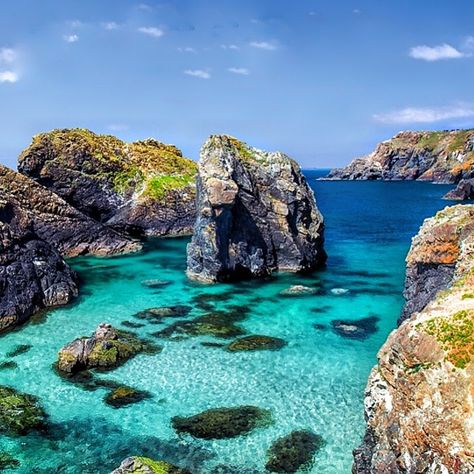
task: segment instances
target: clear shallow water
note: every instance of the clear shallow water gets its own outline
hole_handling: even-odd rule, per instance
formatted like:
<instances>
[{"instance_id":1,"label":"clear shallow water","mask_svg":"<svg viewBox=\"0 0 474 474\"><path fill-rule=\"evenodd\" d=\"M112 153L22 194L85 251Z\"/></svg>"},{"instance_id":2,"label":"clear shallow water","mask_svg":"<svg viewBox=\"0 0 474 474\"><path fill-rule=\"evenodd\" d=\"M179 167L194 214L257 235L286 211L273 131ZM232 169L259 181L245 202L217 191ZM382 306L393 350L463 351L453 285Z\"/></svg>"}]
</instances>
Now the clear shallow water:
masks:
<instances>
[{"instance_id":1,"label":"clear shallow water","mask_svg":"<svg viewBox=\"0 0 474 474\"><path fill-rule=\"evenodd\" d=\"M143 254L108 259L90 258L77 259L71 262L84 281L80 297L74 305L57 310L0 338L0 361L7 360L6 353L20 344L32 344L30 351L13 358L19 365L18 369L0 371L0 382L38 396L49 414L53 428L48 436L31 435L20 438L0 437L0 450L7 449L22 462L17 473L108 473L128 455L140 454L177 463L198 473L211 473L218 464L235 467L218 472L263 473L267 449L275 439L296 429L308 428L324 437L326 443L315 458L311 473L350 473L352 449L358 445L363 435L363 394L368 374L375 361L377 351L395 325L403 302L401 295L404 273L404 258L411 239L424 219L448 203L440 199L449 187L424 183L318 182L312 179L322 173L308 170L307 176L316 191L318 204L326 219L326 246L329 256L327 269L309 276L281 275L269 282L206 286L189 282L184 275L186 239L171 239L152 242ZM188 304L194 307L188 319L205 313L192 301L198 294L226 294L226 299L212 303L216 309L229 309L236 305L249 308L249 316L239 324L250 334L262 334L284 338L289 344L281 350L249 353L229 353L220 348L201 346L200 341L217 341L210 337L176 341L154 339L164 350L155 356L140 355L116 370L98 376L152 392L153 398L122 409L114 409L104 404L105 389L87 391L58 377L52 367L58 351L64 344L81 335L90 335L100 322L109 322L120 328L124 320L136 321L132 314L147 308L166 305ZM194 414L209 408L251 404L270 409L275 421L273 426L231 440L205 441L176 435L170 425L172 416ZM360 318L378 316L377 332L363 341L344 338L332 331L331 320ZM281 297L278 292L295 283L318 288L317 295L289 298ZM141 281L154 278L172 281L170 285L161 289L149 289ZM169 324L148 324L134 331L146 337ZM349 289L347 294L335 295L330 291L335 288Z\"/></svg>"}]
</instances>

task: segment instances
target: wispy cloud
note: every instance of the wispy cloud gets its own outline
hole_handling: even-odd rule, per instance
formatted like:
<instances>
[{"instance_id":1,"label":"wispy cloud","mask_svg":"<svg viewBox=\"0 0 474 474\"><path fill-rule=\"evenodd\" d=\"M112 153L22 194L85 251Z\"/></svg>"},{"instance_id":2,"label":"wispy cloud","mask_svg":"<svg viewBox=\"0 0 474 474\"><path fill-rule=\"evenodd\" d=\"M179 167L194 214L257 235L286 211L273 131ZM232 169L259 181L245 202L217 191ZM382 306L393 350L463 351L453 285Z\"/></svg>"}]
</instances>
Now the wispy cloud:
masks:
<instances>
[{"instance_id":1,"label":"wispy cloud","mask_svg":"<svg viewBox=\"0 0 474 474\"><path fill-rule=\"evenodd\" d=\"M156 27L150 27L152 26L148 27L142 27L138 28L138 31L142 33L150 36L155 38L159 38L163 36L165 32L161 29Z\"/></svg>"},{"instance_id":2,"label":"wispy cloud","mask_svg":"<svg viewBox=\"0 0 474 474\"><path fill-rule=\"evenodd\" d=\"M269 51L273 51L277 49L277 46L273 43L265 41L259 41L261 42L255 41L254 41L250 43L250 46L255 48Z\"/></svg>"},{"instance_id":3,"label":"wispy cloud","mask_svg":"<svg viewBox=\"0 0 474 474\"><path fill-rule=\"evenodd\" d=\"M19 76L16 72L12 71L0 71L0 83L14 83L18 81L19 80Z\"/></svg>"},{"instance_id":4,"label":"wispy cloud","mask_svg":"<svg viewBox=\"0 0 474 474\"><path fill-rule=\"evenodd\" d=\"M470 118L474 118L474 104L459 104L459 105L440 107L423 108L410 107L384 114L376 114L372 117L379 122L389 124L405 124L432 123L447 120Z\"/></svg>"},{"instance_id":5,"label":"wispy cloud","mask_svg":"<svg viewBox=\"0 0 474 474\"><path fill-rule=\"evenodd\" d=\"M119 123L112 123L107 126L107 129L114 132L125 131L129 129L129 127L127 124Z\"/></svg>"},{"instance_id":6,"label":"wispy cloud","mask_svg":"<svg viewBox=\"0 0 474 474\"><path fill-rule=\"evenodd\" d=\"M79 28L83 26L83 23L79 20L75 19L77 20L71 20L67 22L67 25L74 29L75 29Z\"/></svg>"},{"instance_id":7,"label":"wispy cloud","mask_svg":"<svg viewBox=\"0 0 474 474\"><path fill-rule=\"evenodd\" d=\"M79 36L76 34L70 34L68 35L64 35L62 39L68 43L74 43L79 41Z\"/></svg>"},{"instance_id":8,"label":"wispy cloud","mask_svg":"<svg viewBox=\"0 0 474 474\"><path fill-rule=\"evenodd\" d=\"M227 69L229 70L228 71L234 74L248 76L250 73L249 69L245 68L237 67L231 67Z\"/></svg>"},{"instance_id":9,"label":"wispy cloud","mask_svg":"<svg viewBox=\"0 0 474 474\"><path fill-rule=\"evenodd\" d=\"M238 50L240 49L239 46L238 46L234 44L221 44L220 47L225 50Z\"/></svg>"},{"instance_id":10,"label":"wispy cloud","mask_svg":"<svg viewBox=\"0 0 474 474\"><path fill-rule=\"evenodd\" d=\"M353 9L353 14L360 14L361 12L361 10L359 9Z\"/></svg>"},{"instance_id":11,"label":"wispy cloud","mask_svg":"<svg viewBox=\"0 0 474 474\"><path fill-rule=\"evenodd\" d=\"M141 3L137 5L138 9L146 11L151 11L152 9L153 8L149 5L145 3Z\"/></svg>"},{"instance_id":12,"label":"wispy cloud","mask_svg":"<svg viewBox=\"0 0 474 474\"><path fill-rule=\"evenodd\" d=\"M194 77L200 78L203 79L210 79L211 75L209 71L201 69L188 69L184 71L184 74Z\"/></svg>"},{"instance_id":13,"label":"wispy cloud","mask_svg":"<svg viewBox=\"0 0 474 474\"><path fill-rule=\"evenodd\" d=\"M436 46L430 47L432 46L422 45L411 48L409 52L409 56L415 59L418 59L430 62L449 59L455 59L462 58L466 56L466 54L452 46L446 43Z\"/></svg>"},{"instance_id":14,"label":"wispy cloud","mask_svg":"<svg viewBox=\"0 0 474 474\"><path fill-rule=\"evenodd\" d=\"M17 55L16 51L14 49L8 48L0 48L0 63L11 63L16 59Z\"/></svg>"},{"instance_id":15,"label":"wispy cloud","mask_svg":"<svg viewBox=\"0 0 474 474\"><path fill-rule=\"evenodd\" d=\"M179 47L176 49L180 52L185 53L195 53L197 52L195 48L191 47Z\"/></svg>"},{"instance_id":16,"label":"wispy cloud","mask_svg":"<svg viewBox=\"0 0 474 474\"><path fill-rule=\"evenodd\" d=\"M109 31L118 29L119 27L119 26L116 22L110 21L111 22L106 22L102 23L102 25L104 29Z\"/></svg>"}]
</instances>

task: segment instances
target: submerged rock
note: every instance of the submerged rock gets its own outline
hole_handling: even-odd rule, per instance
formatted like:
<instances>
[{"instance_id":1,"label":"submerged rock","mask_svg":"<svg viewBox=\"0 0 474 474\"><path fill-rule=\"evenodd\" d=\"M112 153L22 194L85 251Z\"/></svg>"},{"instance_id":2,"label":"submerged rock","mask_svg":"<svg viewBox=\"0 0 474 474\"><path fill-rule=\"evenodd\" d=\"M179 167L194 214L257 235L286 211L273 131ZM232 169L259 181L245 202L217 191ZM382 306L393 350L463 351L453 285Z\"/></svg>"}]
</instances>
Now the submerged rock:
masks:
<instances>
[{"instance_id":1,"label":"submerged rock","mask_svg":"<svg viewBox=\"0 0 474 474\"><path fill-rule=\"evenodd\" d=\"M146 309L135 314L134 317L138 319L152 321L161 320L165 318L178 318L182 317L187 316L192 309L190 306L182 305L176 305L174 306L166 306Z\"/></svg>"},{"instance_id":2,"label":"submerged rock","mask_svg":"<svg viewBox=\"0 0 474 474\"><path fill-rule=\"evenodd\" d=\"M77 209L96 220L132 234L161 235L174 235L190 233L195 216L195 175L198 169L194 162L183 157L181 151L172 145L167 145L151 139L128 144L112 136L98 135L83 129L64 129L36 135L31 145L19 156L18 171L52 190Z\"/></svg>"},{"instance_id":3,"label":"submerged rock","mask_svg":"<svg viewBox=\"0 0 474 474\"><path fill-rule=\"evenodd\" d=\"M271 472L284 473L295 473L301 468L307 469L311 466L314 456L325 443L322 437L308 430L300 430L278 439L273 443L268 452L268 461L266 464L266 469Z\"/></svg>"},{"instance_id":4,"label":"submerged rock","mask_svg":"<svg viewBox=\"0 0 474 474\"><path fill-rule=\"evenodd\" d=\"M303 285L294 285L280 292L280 294L284 296L298 296L313 295L317 293L317 289L315 288L308 287Z\"/></svg>"},{"instance_id":5,"label":"submerged rock","mask_svg":"<svg viewBox=\"0 0 474 474\"><path fill-rule=\"evenodd\" d=\"M378 354L378 364L371 372L365 395L365 415L368 427L362 444L354 453L353 473L405 473L432 472L466 474L474 472L474 441L472 435L474 412L472 401L472 389L474 382L474 227L474 205L448 207L425 222L413 242L407 260L407 276L414 287L413 291L405 292L411 309L404 313L404 321L397 330L392 332ZM451 267L447 279L446 266Z\"/></svg>"},{"instance_id":6,"label":"submerged rock","mask_svg":"<svg viewBox=\"0 0 474 474\"><path fill-rule=\"evenodd\" d=\"M316 206L313 193L301 172L297 163L282 153L267 153L251 147L229 136L212 136L202 147L199 167L198 190L198 214L193 237L188 249L187 272L190 278L207 282L231 280L266 276L277 270L286 271L297 271L312 270L325 261L326 257L323 247L323 219Z\"/></svg>"},{"instance_id":7,"label":"submerged rock","mask_svg":"<svg viewBox=\"0 0 474 474\"><path fill-rule=\"evenodd\" d=\"M136 251L141 249L141 244L116 232L112 229L97 222L76 209L56 194L33 180L0 164L0 200L21 210L28 222L31 232L54 247L64 256L73 257L79 255L89 254L102 256Z\"/></svg>"},{"instance_id":8,"label":"submerged rock","mask_svg":"<svg viewBox=\"0 0 474 474\"><path fill-rule=\"evenodd\" d=\"M0 331L10 328L23 322L36 312L42 309L69 303L78 293L75 274L55 249L32 232L29 218L18 206L0 199Z\"/></svg>"},{"instance_id":9,"label":"submerged rock","mask_svg":"<svg viewBox=\"0 0 474 474\"><path fill-rule=\"evenodd\" d=\"M227 346L227 350L231 352L244 351L273 350L278 350L286 345L286 341L279 338L262 335L251 335L236 340L231 343Z\"/></svg>"},{"instance_id":10,"label":"submerged rock","mask_svg":"<svg viewBox=\"0 0 474 474\"><path fill-rule=\"evenodd\" d=\"M44 428L46 420L46 415L39 403L37 398L31 395L20 392L10 387L0 386L0 432L9 436L20 435L24 435L32 431Z\"/></svg>"},{"instance_id":11,"label":"submerged rock","mask_svg":"<svg viewBox=\"0 0 474 474\"><path fill-rule=\"evenodd\" d=\"M20 466L20 462L8 453L6 452L0 452L0 471L2 471L8 469L15 469Z\"/></svg>"},{"instance_id":12,"label":"submerged rock","mask_svg":"<svg viewBox=\"0 0 474 474\"><path fill-rule=\"evenodd\" d=\"M148 392L135 389L132 387L122 385L112 390L109 394L107 394L104 399L105 403L115 408L121 408L151 398L151 394Z\"/></svg>"},{"instance_id":13,"label":"submerged rock","mask_svg":"<svg viewBox=\"0 0 474 474\"><path fill-rule=\"evenodd\" d=\"M405 131L399 133L391 139L380 143L372 153L362 158L356 159L344 168L331 170L327 179L370 180L418 180L451 183L474 176L474 130L454 130L452 131L428 132Z\"/></svg>"},{"instance_id":14,"label":"submerged rock","mask_svg":"<svg viewBox=\"0 0 474 474\"><path fill-rule=\"evenodd\" d=\"M111 474L191 474L190 472L164 461L157 461L144 457L135 456L124 459L119 468L115 469Z\"/></svg>"},{"instance_id":15,"label":"submerged rock","mask_svg":"<svg viewBox=\"0 0 474 474\"><path fill-rule=\"evenodd\" d=\"M252 406L243 406L239 407L210 409L196 415L188 417L173 417L172 422L173 428L179 433L185 432L197 438L208 439L218 439L231 438L246 434L257 428L269 426L272 422L271 413L267 410Z\"/></svg>"},{"instance_id":16,"label":"submerged rock","mask_svg":"<svg viewBox=\"0 0 474 474\"><path fill-rule=\"evenodd\" d=\"M12 361L5 361L0 363L0 370L4 370L15 369L19 366L18 365L16 362Z\"/></svg>"},{"instance_id":17,"label":"submerged rock","mask_svg":"<svg viewBox=\"0 0 474 474\"><path fill-rule=\"evenodd\" d=\"M339 335L351 339L363 340L375 333L378 329L376 324L380 318L373 316L372 316L358 320L335 320L331 322L334 332Z\"/></svg>"},{"instance_id":18,"label":"submerged rock","mask_svg":"<svg viewBox=\"0 0 474 474\"><path fill-rule=\"evenodd\" d=\"M20 344L22 345L17 345L15 348L10 351L6 353L6 357L12 358L13 357L24 354L29 351L32 347L32 345L28 344Z\"/></svg>"},{"instance_id":19,"label":"submerged rock","mask_svg":"<svg viewBox=\"0 0 474 474\"><path fill-rule=\"evenodd\" d=\"M122 364L132 357L140 353L155 353L160 349L151 343L140 339L132 333L116 329L109 324L100 324L92 337L85 337L77 339L63 347L58 354L58 370L69 373L75 373L79 371L95 368L110 369Z\"/></svg>"},{"instance_id":20,"label":"submerged rock","mask_svg":"<svg viewBox=\"0 0 474 474\"><path fill-rule=\"evenodd\" d=\"M456 200L460 201L467 200L474 200L474 179L470 179L468 180L461 180L456 187L456 188L448 192L444 197L444 199L449 200Z\"/></svg>"},{"instance_id":21,"label":"submerged rock","mask_svg":"<svg viewBox=\"0 0 474 474\"><path fill-rule=\"evenodd\" d=\"M167 286L171 284L171 281L167 280L151 279L147 280L145 280L141 282L142 285L149 288L153 289L166 287Z\"/></svg>"}]
</instances>

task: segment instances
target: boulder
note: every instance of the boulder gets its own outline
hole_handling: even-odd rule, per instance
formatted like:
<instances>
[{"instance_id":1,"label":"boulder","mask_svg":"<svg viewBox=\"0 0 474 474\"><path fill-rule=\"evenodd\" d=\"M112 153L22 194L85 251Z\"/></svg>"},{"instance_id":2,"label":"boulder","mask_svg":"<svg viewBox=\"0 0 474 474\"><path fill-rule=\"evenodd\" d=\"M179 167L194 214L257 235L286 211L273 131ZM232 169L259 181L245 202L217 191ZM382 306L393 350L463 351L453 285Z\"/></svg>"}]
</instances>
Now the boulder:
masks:
<instances>
[{"instance_id":1,"label":"boulder","mask_svg":"<svg viewBox=\"0 0 474 474\"><path fill-rule=\"evenodd\" d=\"M456 201L473 200L474 198L474 179L470 179L468 180L461 180L456 187L456 188L448 192L444 197L444 199L449 200L458 200Z\"/></svg>"},{"instance_id":2,"label":"boulder","mask_svg":"<svg viewBox=\"0 0 474 474\"><path fill-rule=\"evenodd\" d=\"M197 168L194 162L183 157L181 151L172 145L166 145L153 139L130 143L126 143L112 136L98 135L86 129L63 129L40 134L34 137L32 143L19 157L18 170L53 191L74 207L95 220L131 234L156 236L187 234L191 232L195 216L195 176Z\"/></svg>"},{"instance_id":3,"label":"boulder","mask_svg":"<svg viewBox=\"0 0 474 474\"><path fill-rule=\"evenodd\" d=\"M144 457L134 456L125 459L118 468L113 471L112 474L192 474L188 471L180 468L165 461L157 461Z\"/></svg>"},{"instance_id":4,"label":"boulder","mask_svg":"<svg viewBox=\"0 0 474 474\"><path fill-rule=\"evenodd\" d=\"M326 256L323 247L323 219L316 205L313 192L308 185L297 163L282 153L269 153L255 149L229 136L211 136L202 148L199 166L197 207L197 217L192 240L188 246L187 273L190 278L206 282L223 281L266 276L277 270L294 272L312 270L324 263Z\"/></svg>"}]
</instances>

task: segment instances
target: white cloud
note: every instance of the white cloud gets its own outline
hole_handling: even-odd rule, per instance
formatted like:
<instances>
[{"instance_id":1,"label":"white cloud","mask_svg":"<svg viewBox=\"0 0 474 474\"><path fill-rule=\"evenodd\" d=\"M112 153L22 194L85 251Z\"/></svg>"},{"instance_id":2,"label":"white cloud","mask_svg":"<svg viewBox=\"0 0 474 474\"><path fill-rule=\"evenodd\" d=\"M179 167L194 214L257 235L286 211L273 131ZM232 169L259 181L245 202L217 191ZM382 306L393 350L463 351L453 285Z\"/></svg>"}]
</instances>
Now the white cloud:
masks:
<instances>
[{"instance_id":1,"label":"white cloud","mask_svg":"<svg viewBox=\"0 0 474 474\"><path fill-rule=\"evenodd\" d=\"M13 71L2 71L4 72L0 72L0 83L14 83L18 81L19 77L17 73Z\"/></svg>"},{"instance_id":2,"label":"white cloud","mask_svg":"<svg viewBox=\"0 0 474 474\"><path fill-rule=\"evenodd\" d=\"M64 41L68 42L69 43L74 43L78 41L79 41L79 36L76 34L71 34L69 35L64 35L63 37Z\"/></svg>"},{"instance_id":3,"label":"white cloud","mask_svg":"<svg viewBox=\"0 0 474 474\"><path fill-rule=\"evenodd\" d=\"M266 41L256 42L258 41L254 41L250 43L250 46L260 49L271 51L276 50L277 48L275 44Z\"/></svg>"},{"instance_id":4,"label":"white cloud","mask_svg":"<svg viewBox=\"0 0 474 474\"><path fill-rule=\"evenodd\" d=\"M417 46L410 49L409 56L415 59L419 59L431 62L440 60L449 59L454 59L461 58L465 56L465 54L452 46L446 43L432 47L424 45Z\"/></svg>"},{"instance_id":5,"label":"white cloud","mask_svg":"<svg viewBox=\"0 0 474 474\"><path fill-rule=\"evenodd\" d=\"M0 51L0 63L11 63L16 59L17 55L16 51L10 48L1 48Z\"/></svg>"},{"instance_id":6,"label":"white cloud","mask_svg":"<svg viewBox=\"0 0 474 474\"><path fill-rule=\"evenodd\" d=\"M209 79L211 78L211 74L206 70L199 69L195 69L193 70L189 69L184 71L184 74L194 77L200 78L203 79Z\"/></svg>"},{"instance_id":7,"label":"white cloud","mask_svg":"<svg viewBox=\"0 0 474 474\"><path fill-rule=\"evenodd\" d=\"M184 53L196 53L197 51L192 47L177 47L178 51Z\"/></svg>"},{"instance_id":8,"label":"white cloud","mask_svg":"<svg viewBox=\"0 0 474 474\"><path fill-rule=\"evenodd\" d=\"M109 30L109 31L118 29L119 27L119 26L116 22L110 21L112 22L104 22L102 25L105 30Z\"/></svg>"},{"instance_id":9,"label":"white cloud","mask_svg":"<svg viewBox=\"0 0 474 474\"><path fill-rule=\"evenodd\" d=\"M221 44L221 46L220 47L225 50L238 50L240 49L239 46L238 46L234 44Z\"/></svg>"},{"instance_id":10,"label":"white cloud","mask_svg":"<svg viewBox=\"0 0 474 474\"><path fill-rule=\"evenodd\" d=\"M250 72L247 68L231 67L227 69L229 70L228 71L234 74L243 75L247 76L248 74L249 76Z\"/></svg>"},{"instance_id":11,"label":"white cloud","mask_svg":"<svg viewBox=\"0 0 474 474\"><path fill-rule=\"evenodd\" d=\"M373 117L376 121L388 124L401 124L430 123L453 119L474 118L474 104L461 104L459 105L442 107L422 108L410 107L384 114L375 114Z\"/></svg>"},{"instance_id":12,"label":"white cloud","mask_svg":"<svg viewBox=\"0 0 474 474\"><path fill-rule=\"evenodd\" d=\"M161 29L156 27L141 27L137 29L139 30L138 31L142 33L150 36L155 38L159 38L163 36L165 32Z\"/></svg>"},{"instance_id":13,"label":"white cloud","mask_svg":"<svg viewBox=\"0 0 474 474\"><path fill-rule=\"evenodd\" d=\"M72 28L78 28L82 27L83 23L79 20L72 20L66 23Z\"/></svg>"}]
</instances>

